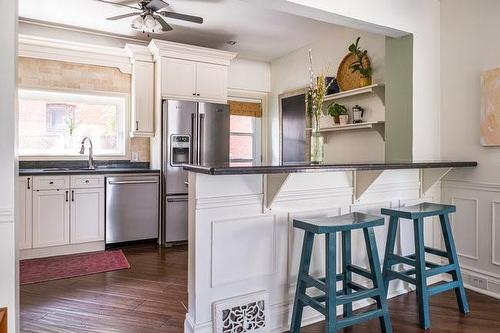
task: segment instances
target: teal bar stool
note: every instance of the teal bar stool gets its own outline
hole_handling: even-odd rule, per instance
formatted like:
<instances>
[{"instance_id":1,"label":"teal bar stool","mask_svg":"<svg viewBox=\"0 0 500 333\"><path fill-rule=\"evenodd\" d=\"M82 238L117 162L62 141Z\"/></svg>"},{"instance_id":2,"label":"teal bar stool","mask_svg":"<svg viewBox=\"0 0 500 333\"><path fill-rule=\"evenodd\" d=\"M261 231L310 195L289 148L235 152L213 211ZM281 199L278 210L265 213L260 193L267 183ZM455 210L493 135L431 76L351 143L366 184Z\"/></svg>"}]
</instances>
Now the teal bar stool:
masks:
<instances>
[{"instance_id":1,"label":"teal bar stool","mask_svg":"<svg viewBox=\"0 0 500 333\"><path fill-rule=\"evenodd\" d=\"M294 220L293 225L305 231L296 289L290 332L295 333L300 332L303 310L305 306L309 306L326 316L326 332L334 333L341 329L379 317L382 333L392 333L392 329L389 315L385 289L383 281L373 227L383 225L385 220L381 217L368 215L360 213L352 213L340 216L314 219ZM326 277L317 279L309 275L309 270L315 234L325 234L326 246ZM351 264L351 231L357 229L363 229L370 270ZM376 300L377 309L353 315L352 310L352 302L370 298ZM338 232L342 234L342 273L337 274L336 270L337 264L336 238ZM351 280L353 273L369 279L373 282L373 288L367 288ZM319 296L309 296L305 291L312 286L322 292ZM337 319L337 306L343 306L343 315L341 320ZM342 290L337 291L337 281L342 281Z\"/></svg>"},{"instance_id":2,"label":"teal bar stool","mask_svg":"<svg viewBox=\"0 0 500 333\"><path fill-rule=\"evenodd\" d=\"M422 203L417 205L393 209L382 209L381 213L390 217L383 271L384 282L386 291L390 281L394 279L399 279L416 286L419 314L420 327L424 329L430 328L429 297L452 289L455 291L460 313L469 314L469 307L461 275L457 254L449 221L449 214L456 211L456 206L450 205L427 203ZM415 249L415 254L404 256L394 254L394 249L399 218L413 220ZM430 247L424 246L424 217L439 216L442 231L446 250L444 251ZM427 278L443 273L451 274L452 281L434 286L427 286ZM436 264L425 260L425 253L436 255L447 259L449 263L444 265ZM398 264L405 264L413 268L401 271L394 271L391 267Z\"/></svg>"}]
</instances>

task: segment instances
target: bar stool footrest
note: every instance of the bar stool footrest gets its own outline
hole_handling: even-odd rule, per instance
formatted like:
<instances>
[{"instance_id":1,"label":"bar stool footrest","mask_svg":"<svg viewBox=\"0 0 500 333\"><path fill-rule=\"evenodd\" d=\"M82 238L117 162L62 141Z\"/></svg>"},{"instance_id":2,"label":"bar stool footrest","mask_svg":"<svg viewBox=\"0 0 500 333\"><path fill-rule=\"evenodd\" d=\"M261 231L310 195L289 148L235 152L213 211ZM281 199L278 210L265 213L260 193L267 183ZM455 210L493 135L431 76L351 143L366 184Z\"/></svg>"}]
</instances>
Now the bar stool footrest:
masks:
<instances>
[{"instance_id":1,"label":"bar stool footrest","mask_svg":"<svg viewBox=\"0 0 500 333\"><path fill-rule=\"evenodd\" d=\"M452 281L446 283L440 284L436 286L429 287L427 291L430 297L446 291L458 288L462 285L460 281Z\"/></svg>"},{"instance_id":2,"label":"bar stool footrest","mask_svg":"<svg viewBox=\"0 0 500 333\"><path fill-rule=\"evenodd\" d=\"M368 279L373 279L373 277L371 271L368 270L358 266L350 264L351 265L347 265L346 270L348 271L364 277Z\"/></svg>"},{"instance_id":3,"label":"bar stool footrest","mask_svg":"<svg viewBox=\"0 0 500 333\"><path fill-rule=\"evenodd\" d=\"M385 314L384 313L382 309L378 309L369 311L360 314L354 315L337 321L336 326L337 330L338 330L357 324L370 320L381 317Z\"/></svg>"}]
</instances>

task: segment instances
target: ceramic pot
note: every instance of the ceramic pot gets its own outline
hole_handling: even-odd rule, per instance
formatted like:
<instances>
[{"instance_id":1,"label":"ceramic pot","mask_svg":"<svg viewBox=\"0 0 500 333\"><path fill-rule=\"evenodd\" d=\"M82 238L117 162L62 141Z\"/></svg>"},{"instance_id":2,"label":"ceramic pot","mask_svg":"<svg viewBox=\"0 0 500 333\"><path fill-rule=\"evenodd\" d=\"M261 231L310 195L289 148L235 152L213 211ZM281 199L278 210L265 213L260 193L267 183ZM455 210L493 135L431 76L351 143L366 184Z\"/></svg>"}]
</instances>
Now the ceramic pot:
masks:
<instances>
[{"instance_id":1,"label":"ceramic pot","mask_svg":"<svg viewBox=\"0 0 500 333\"><path fill-rule=\"evenodd\" d=\"M340 124L340 116L335 116L333 117L334 123L334 125Z\"/></svg>"},{"instance_id":2,"label":"ceramic pot","mask_svg":"<svg viewBox=\"0 0 500 333\"><path fill-rule=\"evenodd\" d=\"M340 115L339 117L339 121L340 125L347 125L348 123L349 116L347 115Z\"/></svg>"}]
</instances>

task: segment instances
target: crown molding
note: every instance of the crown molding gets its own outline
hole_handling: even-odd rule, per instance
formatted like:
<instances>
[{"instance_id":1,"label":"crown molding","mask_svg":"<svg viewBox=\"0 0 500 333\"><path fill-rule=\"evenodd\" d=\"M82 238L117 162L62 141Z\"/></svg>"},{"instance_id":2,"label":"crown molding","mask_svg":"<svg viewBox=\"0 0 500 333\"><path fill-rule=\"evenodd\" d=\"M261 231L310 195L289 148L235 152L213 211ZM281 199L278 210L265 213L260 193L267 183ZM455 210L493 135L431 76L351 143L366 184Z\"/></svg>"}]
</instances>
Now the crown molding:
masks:
<instances>
[{"instance_id":1,"label":"crown molding","mask_svg":"<svg viewBox=\"0 0 500 333\"><path fill-rule=\"evenodd\" d=\"M94 45L70 41L66 41L29 35L19 34L19 56L51 60L71 62L85 64L112 67L118 68L122 73L131 74L132 68L130 58L126 50L122 48Z\"/></svg>"},{"instance_id":2,"label":"crown molding","mask_svg":"<svg viewBox=\"0 0 500 333\"><path fill-rule=\"evenodd\" d=\"M214 49L178 43L154 39L150 42L148 47L154 57L155 61L159 60L162 57L167 57L218 64L229 66L231 60L236 57L236 53Z\"/></svg>"},{"instance_id":3,"label":"crown molding","mask_svg":"<svg viewBox=\"0 0 500 333\"><path fill-rule=\"evenodd\" d=\"M153 56L151 52L148 47L144 45L132 44L127 43L125 47L125 50L129 57L132 62L139 61L148 62L152 62L154 61Z\"/></svg>"}]
</instances>

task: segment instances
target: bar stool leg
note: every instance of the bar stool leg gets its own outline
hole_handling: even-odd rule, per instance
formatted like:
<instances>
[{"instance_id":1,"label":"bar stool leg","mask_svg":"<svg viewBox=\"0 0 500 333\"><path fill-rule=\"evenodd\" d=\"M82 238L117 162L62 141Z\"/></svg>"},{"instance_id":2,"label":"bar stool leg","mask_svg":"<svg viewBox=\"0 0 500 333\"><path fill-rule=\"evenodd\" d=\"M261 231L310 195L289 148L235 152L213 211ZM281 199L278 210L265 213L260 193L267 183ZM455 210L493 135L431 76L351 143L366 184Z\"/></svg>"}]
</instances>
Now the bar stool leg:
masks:
<instances>
[{"instance_id":1,"label":"bar stool leg","mask_svg":"<svg viewBox=\"0 0 500 333\"><path fill-rule=\"evenodd\" d=\"M381 273L380 264L375 236L373 228L367 228L363 229L366 247L368 255L370 270L372 275L373 287L379 289L380 292L378 296L376 297L377 307L382 310L384 316L379 317L381 329L382 333L392 333L392 328L386 296L387 291L383 289L385 284Z\"/></svg>"},{"instance_id":2,"label":"bar stool leg","mask_svg":"<svg viewBox=\"0 0 500 333\"><path fill-rule=\"evenodd\" d=\"M303 282L302 277L309 274L310 263L311 259L312 252L314 239L314 233L305 231L304 235L301 258L300 263L298 276L293 310L291 322L290 333L296 333L300 332L303 311L304 305L299 296L305 294L306 290L306 284Z\"/></svg>"},{"instance_id":3,"label":"bar stool leg","mask_svg":"<svg viewBox=\"0 0 500 333\"><path fill-rule=\"evenodd\" d=\"M425 255L424 238L424 222L423 218L413 220L414 226L415 247L416 251L415 255L416 261L416 284L419 313L420 327L424 329L430 328L429 299L427 290L426 275Z\"/></svg>"},{"instance_id":4,"label":"bar stool leg","mask_svg":"<svg viewBox=\"0 0 500 333\"><path fill-rule=\"evenodd\" d=\"M391 216L390 218L387 239L384 260L383 272L384 286L387 294L389 286L390 278L389 273L392 269L393 261L389 257L394 253L394 249L397 235L398 219L397 217Z\"/></svg>"},{"instance_id":5,"label":"bar stool leg","mask_svg":"<svg viewBox=\"0 0 500 333\"><path fill-rule=\"evenodd\" d=\"M325 281L326 285L326 333L337 333L336 316L336 269L336 232L332 232L325 234L325 239L326 271L326 277Z\"/></svg>"},{"instance_id":6,"label":"bar stool leg","mask_svg":"<svg viewBox=\"0 0 500 333\"><path fill-rule=\"evenodd\" d=\"M344 295L347 295L351 293L351 289L349 288L348 283L352 281L352 273L347 268L351 263L351 230L347 231L342 231L342 261L343 283L342 281ZM347 303L343 305L343 317L346 318L352 316L352 303Z\"/></svg>"},{"instance_id":7,"label":"bar stool leg","mask_svg":"<svg viewBox=\"0 0 500 333\"><path fill-rule=\"evenodd\" d=\"M455 292L460 312L464 314L469 314L469 307L464 287L459 264L458 258L450 224L448 214L444 215L439 215L443 236L445 244L446 250L448 254L449 263L455 266L455 271L450 272L454 281L459 281L461 286L455 288Z\"/></svg>"}]
</instances>

